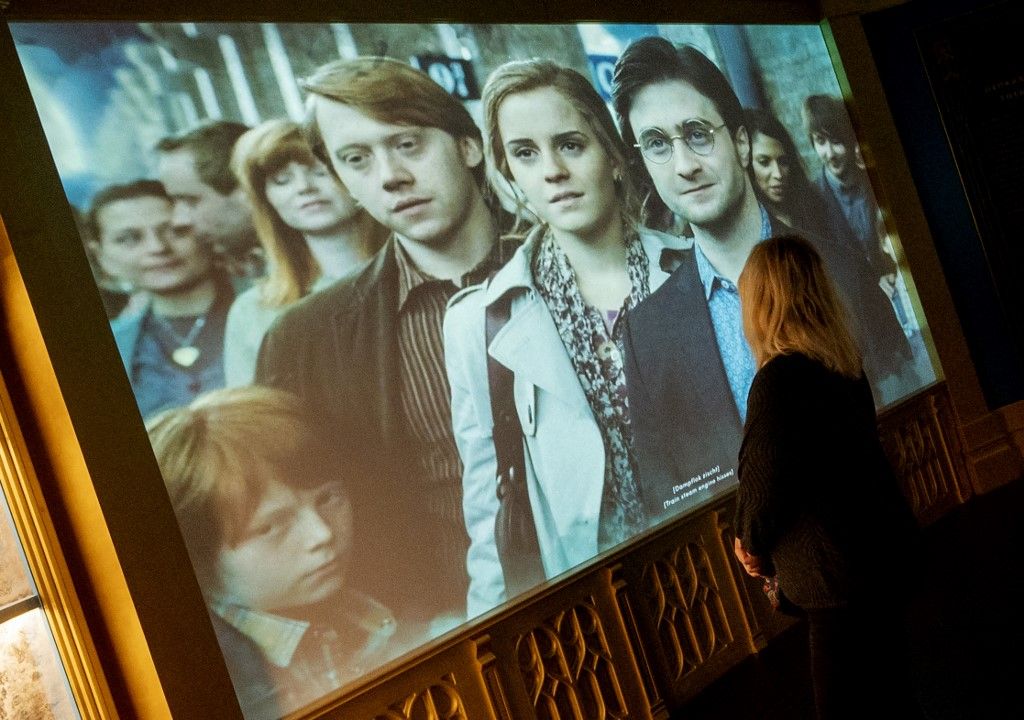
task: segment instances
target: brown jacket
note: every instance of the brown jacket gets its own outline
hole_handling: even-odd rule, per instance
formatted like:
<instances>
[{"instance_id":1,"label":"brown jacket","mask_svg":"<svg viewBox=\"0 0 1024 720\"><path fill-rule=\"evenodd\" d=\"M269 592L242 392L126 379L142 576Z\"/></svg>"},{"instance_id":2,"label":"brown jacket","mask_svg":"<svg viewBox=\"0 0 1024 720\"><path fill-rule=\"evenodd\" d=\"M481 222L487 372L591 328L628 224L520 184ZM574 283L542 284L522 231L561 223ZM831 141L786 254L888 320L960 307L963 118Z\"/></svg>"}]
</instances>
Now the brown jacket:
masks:
<instances>
[{"instance_id":1,"label":"brown jacket","mask_svg":"<svg viewBox=\"0 0 1024 720\"><path fill-rule=\"evenodd\" d=\"M290 391L304 400L314 424L323 429L326 439L337 447L348 466L344 478L353 501L356 528L353 551L352 585L376 597L390 607L419 616L451 611L451 602L464 603L465 587L452 587L448 578L439 578L423 538L432 536L431 528L422 528L422 513L417 512L417 497L409 489L408 477L418 465L410 456L401 404L398 346L398 273L393 237L367 264L324 290L308 296L287 310L270 328L259 351L255 382Z\"/></svg>"}]
</instances>

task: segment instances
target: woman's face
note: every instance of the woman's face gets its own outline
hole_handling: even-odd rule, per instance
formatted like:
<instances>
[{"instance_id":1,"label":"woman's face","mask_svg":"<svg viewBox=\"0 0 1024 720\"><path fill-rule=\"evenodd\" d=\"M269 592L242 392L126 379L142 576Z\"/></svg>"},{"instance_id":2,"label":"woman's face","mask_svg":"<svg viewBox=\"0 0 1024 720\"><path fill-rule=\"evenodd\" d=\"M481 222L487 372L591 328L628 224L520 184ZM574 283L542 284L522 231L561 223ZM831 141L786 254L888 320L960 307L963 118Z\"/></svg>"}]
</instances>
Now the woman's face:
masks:
<instances>
[{"instance_id":1,"label":"woman's face","mask_svg":"<svg viewBox=\"0 0 1024 720\"><path fill-rule=\"evenodd\" d=\"M178 230L172 225L172 202L164 197L143 196L113 201L101 207L97 214L99 236L95 245L100 266L109 275L126 282L136 289L155 294L172 294L195 286L209 275L211 260L209 250L197 240L194 233Z\"/></svg>"},{"instance_id":2,"label":"woman's face","mask_svg":"<svg viewBox=\"0 0 1024 720\"><path fill-rule=\"evenodd\" d=\"M346 190L319 160L309 164L292 160L266 177L264 190L268 201L286 225L302 233L316 234L333 231L354 218L360 209Z\"/></svg>"},{"instance_id":3,"label":"woman's face","mask_svg":"<svg viewBox=\"0 0 1024 720\"><path fill-rule=\"evenodd\" d=\"M236 545L222 545L217 560L217 573L223 600L256 610L271 611L307 605L324 600L340 590L344 585L352 539L352 513L351 506L340 483L329 482L310 488L292 486L272 480L267 486Z\"/></svg>"},{"instance_id":4,"label":"woman's face","mask_svg":"<svg viewBox=\"0 0 1024 720\"><path fill-rule=\"evenodd\" d=\"M785 153L782 143L774 138L755 132L752 148L753 169L756 182L763 193L768 200L775 203L780 203L786 200L789 178L792 171L792 158Z\"/></svg>"},{"instance_id":5,"label":"woman's face","mask_svg":"<svg viewBox=\"0 0 1024 720\"><path fill-rule=\"evenodd\" d=\"M602 233L619 220L620 214L615 182L616 168L611 158L604 149L591 125L564 95L553 87L546 87L507 96L498 108L498 129L507 161L515 183L525 195L531 209L558 234L569 234L585 239Z\"/></svg>"}]
</instances>

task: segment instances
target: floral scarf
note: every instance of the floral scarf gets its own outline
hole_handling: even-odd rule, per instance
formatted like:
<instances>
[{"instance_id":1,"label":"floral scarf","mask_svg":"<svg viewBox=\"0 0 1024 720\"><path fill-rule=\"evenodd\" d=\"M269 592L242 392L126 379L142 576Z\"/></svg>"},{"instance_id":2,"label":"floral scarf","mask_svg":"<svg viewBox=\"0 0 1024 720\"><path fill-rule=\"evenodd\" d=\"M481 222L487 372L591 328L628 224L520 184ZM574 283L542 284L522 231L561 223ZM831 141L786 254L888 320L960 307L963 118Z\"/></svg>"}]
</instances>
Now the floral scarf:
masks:
<instances>
[{"instance_id":1,"label":"floral scarf","mask_svg":"<svg viewBox=\"0 0 1024 720\"><path fill-rule=\"evenodd\" d=\"M538 244L533 258L532 273L537 289L547 306L578 377L601 433L607 457L598 534L599 548L603 550L626 540L647 525L636 480L636 463L622 358L621 331L623 315L650 294L649 279L649 261L636 232L630 229L626 234L627 266L633 290L624 300L610 331L602 316L602 311L587 304L581 294L576 276L565 254L548 230Z\"/></svg>"}]
</instances>

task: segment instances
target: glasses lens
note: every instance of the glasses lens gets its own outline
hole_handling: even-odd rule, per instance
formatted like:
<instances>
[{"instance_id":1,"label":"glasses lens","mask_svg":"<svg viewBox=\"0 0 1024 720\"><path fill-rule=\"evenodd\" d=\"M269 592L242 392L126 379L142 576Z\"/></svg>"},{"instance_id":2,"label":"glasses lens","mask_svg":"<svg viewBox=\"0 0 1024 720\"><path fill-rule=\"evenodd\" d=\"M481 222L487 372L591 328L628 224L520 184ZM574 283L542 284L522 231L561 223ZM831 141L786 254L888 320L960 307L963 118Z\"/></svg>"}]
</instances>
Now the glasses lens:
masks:
<instances>
[{"instance_id":1,"label":"glasses lens","mask_svg":"<svg viewBox=\"0 0 1024 720\"><path fill-rule=\"evenodd\" d=\"M669 159L672 153L672 145L670 140L659 133L649 133L643 135L640 139L639 145L644 156L649 160L656 163L664 163Z\"/></svg>"},{"instance_id":2,"label":"glasses lens","mask_svg":"<svg viewBox=\"0 0 1024 720\"><path fill-rule=\"evenodd\" d=\"M694 152L700 155L707 155L712 152L714 145L714 129L700 122L692 122L686 124L683 129L683 138L688 147Z\"/></svg>"}]
</instances>

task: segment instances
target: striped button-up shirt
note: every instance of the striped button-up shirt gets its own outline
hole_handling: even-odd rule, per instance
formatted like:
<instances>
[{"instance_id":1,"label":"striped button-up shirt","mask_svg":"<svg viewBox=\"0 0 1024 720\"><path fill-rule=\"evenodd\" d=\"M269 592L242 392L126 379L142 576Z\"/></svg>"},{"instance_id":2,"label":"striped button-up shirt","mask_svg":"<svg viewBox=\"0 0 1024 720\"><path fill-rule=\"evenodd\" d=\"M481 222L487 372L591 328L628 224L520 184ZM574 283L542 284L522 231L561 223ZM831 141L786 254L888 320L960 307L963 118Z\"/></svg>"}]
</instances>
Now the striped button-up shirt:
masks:
<instances>
[{"instance_id":1,"label":"striped button-up shirt","mask_svg":"<svg viewBox=\"0 0 1024 720\"><path fill-rule=\"evenodd\" d=\"M401 388L401 407L417 467L410 468L409 481L420 497L422 510L433 521L428 524L438 530L438 537L421 539L445 556L437 558L439 567L450 567L452 572L465 573L465 553L469 546L462 513L462 468L451 425L450 389L445 368L442 325L447 303L460 288L453 281L434 278L419 270L401 247L400 241L395 246L399 278L398 312L398 341ZM461 288L485 281L491 271L501 266L497 243L494 252L476 267L461 278ZM453 576L449 586L459 586Z\"/></svg>"}]
</instances>

